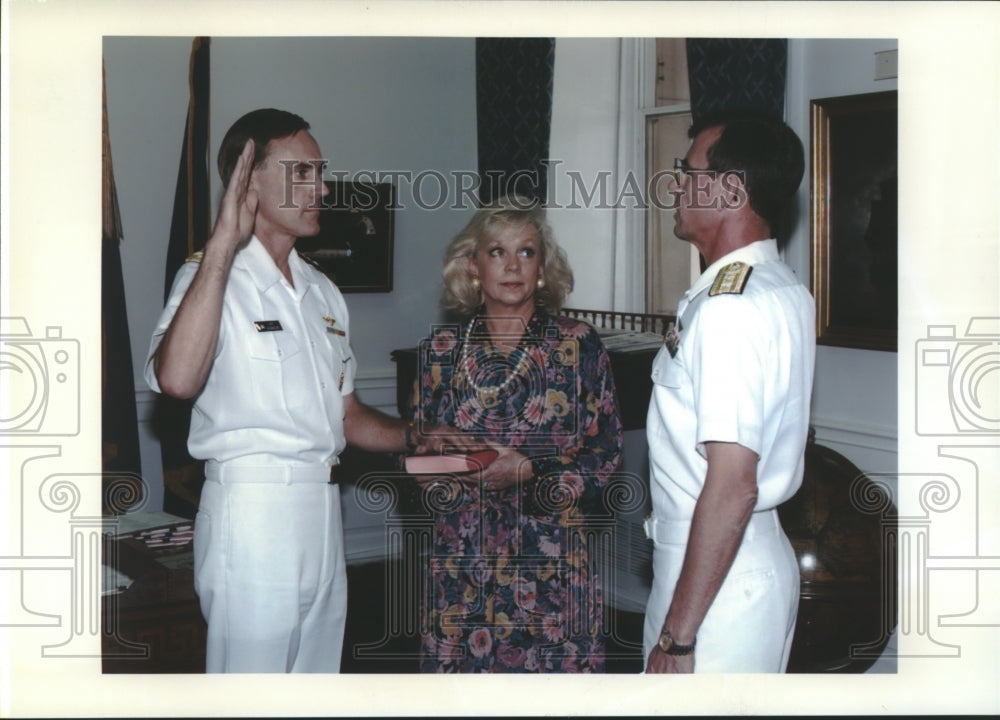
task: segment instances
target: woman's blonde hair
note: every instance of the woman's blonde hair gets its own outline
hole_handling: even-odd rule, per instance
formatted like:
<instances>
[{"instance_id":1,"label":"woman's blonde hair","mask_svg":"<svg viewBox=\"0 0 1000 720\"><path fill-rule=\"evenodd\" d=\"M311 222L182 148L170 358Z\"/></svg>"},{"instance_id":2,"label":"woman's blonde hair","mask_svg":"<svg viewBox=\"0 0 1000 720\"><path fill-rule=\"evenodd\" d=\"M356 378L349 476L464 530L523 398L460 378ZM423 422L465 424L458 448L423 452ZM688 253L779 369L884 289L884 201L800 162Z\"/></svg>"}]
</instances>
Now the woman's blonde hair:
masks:
<instances>
[{"instance_id":1,"label":"woman's blonde hair","mask_svg":"<svg viewBox=\"0 0 1000 720\"><path fill-rule=\"evenodd\" d=\"M477 211L471 220L450 243L445 254L443 273L444 288L443 305L465 316L471 316L484 303L481 289L473 286L467 264L480 246L502 229L512 224L534 224L538 235L541 257L541 275L545 285L535 291L535 303L554 315L558 313L566 297L573 290L573 276L564 251L556 244L540 203L516 195L506 197Z\"/></svg>"}]
</instances>

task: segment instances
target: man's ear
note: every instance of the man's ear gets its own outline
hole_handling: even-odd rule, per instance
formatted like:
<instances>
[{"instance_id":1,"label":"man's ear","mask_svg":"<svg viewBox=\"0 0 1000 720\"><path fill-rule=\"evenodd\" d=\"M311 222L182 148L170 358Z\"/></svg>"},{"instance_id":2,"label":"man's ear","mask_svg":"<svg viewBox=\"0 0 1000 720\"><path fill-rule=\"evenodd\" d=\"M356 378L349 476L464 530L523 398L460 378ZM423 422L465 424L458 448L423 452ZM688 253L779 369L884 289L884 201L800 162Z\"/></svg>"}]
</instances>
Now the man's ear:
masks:
<instances>
[{"instance_id":1,"label":"man's ear","mask_svg":"<svg viewBox=\"0 0 1000 720\"><path fill-rule=\"evenodd\" d=\"M745 205L748 201L748 194L745 185L745 176L742 171L723 171L720 180L720 193L719 198L724 209L738 209Z\"/></svg>"}]
</instances>

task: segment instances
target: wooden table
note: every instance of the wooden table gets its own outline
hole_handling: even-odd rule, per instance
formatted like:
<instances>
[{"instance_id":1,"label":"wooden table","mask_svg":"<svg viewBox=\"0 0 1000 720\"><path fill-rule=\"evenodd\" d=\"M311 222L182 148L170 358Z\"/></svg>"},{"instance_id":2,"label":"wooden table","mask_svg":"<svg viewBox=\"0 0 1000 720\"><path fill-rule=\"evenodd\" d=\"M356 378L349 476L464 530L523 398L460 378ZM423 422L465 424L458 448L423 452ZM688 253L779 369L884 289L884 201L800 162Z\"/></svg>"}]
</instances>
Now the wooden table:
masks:
<instances>
[{"instance_id":1,"label":"wooden table","mask_svg":"<svg viewBox=\"0 0 1000 720\"><path fill-rule=\"evenodd\" d=\"M103 669L104 673L204 673L206 628L194 590L191 544L166 552L154 552L142 541L132 537L115 538L109 535L105 537L104 564L131 578L133 583L123 590L102 596L102 647Z\"/></svg>"}]
</instances>

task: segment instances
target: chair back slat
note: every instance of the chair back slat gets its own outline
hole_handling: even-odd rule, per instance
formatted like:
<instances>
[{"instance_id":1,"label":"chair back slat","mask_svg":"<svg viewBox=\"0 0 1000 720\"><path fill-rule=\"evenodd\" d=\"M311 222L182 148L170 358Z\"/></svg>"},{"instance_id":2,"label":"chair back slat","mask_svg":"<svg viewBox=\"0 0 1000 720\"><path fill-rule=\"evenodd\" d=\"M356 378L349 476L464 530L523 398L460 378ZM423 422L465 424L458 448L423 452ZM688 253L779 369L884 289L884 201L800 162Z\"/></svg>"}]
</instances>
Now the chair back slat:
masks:
<instances>
[{"instance_id":1,"label":"chair back slat","mask_svg":"<svg viewBox=\"0 0 1000 720\"><path fill-rule=\"evenodd\" d=\"M666 333L670 326L677 318L673 315L626 312L572 308L562 308L560 313L566 316L587 321L598 329L617 329L644 332L655 332L662 335Z\"/></svg>"}]
</instances>

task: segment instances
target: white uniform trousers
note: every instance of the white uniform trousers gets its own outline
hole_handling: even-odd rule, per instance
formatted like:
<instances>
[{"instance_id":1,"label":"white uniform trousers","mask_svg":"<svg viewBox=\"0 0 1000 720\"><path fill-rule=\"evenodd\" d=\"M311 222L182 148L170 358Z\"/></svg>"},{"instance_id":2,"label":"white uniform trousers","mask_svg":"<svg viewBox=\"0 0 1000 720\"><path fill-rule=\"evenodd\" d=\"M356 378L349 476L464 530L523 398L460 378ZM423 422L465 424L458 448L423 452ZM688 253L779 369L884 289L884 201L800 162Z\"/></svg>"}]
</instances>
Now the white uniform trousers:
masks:
<instances>
[{"instance_id":1,"label":"white uniform trousers","mask_svg":"<svg viewBox=\"0 0 1000 720\"><path fill-rule=\"evenodd\" d=\"M787 666L797 613L799 594L799 572L794 552L780 525L776 510L757 512L752 516L730 571L697 633L694 672L699 673L781 673ZM658 639L682 568L691 523L687 521L663 521L652 519L647 521L647 533L654 542L653 565L654 575L644 623L644 663Z\"/></svg>"},{"instance_id":2,"label":"white uniform trousers","mask_svg":"<svg viewBox=\"0 0 1000 720\"><path fill-rule=\"evenodd\" d=\"M194 533L195 588L208 626L206 672L339 672L346 617L347 587L339 488L329 483L329 466L245 468L208 463Z\"/></svg>"}]
</instances>

